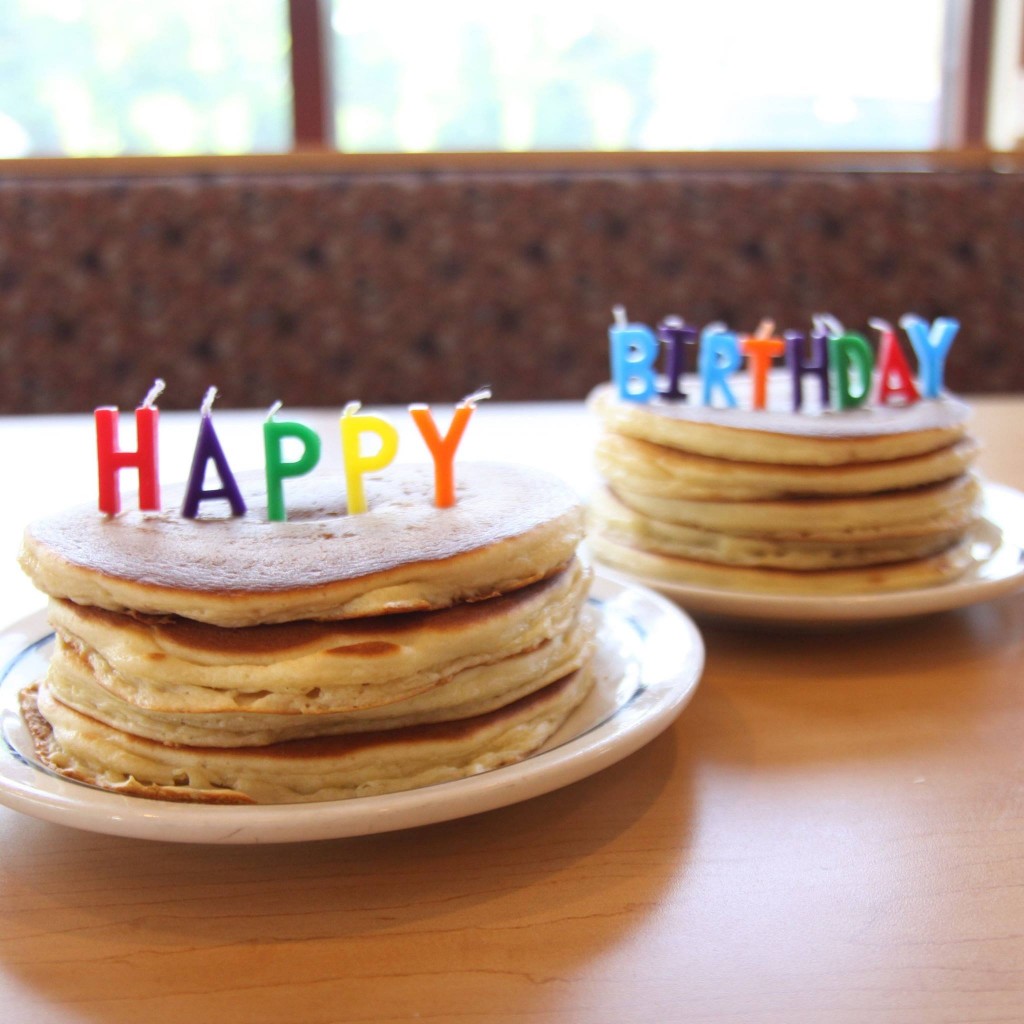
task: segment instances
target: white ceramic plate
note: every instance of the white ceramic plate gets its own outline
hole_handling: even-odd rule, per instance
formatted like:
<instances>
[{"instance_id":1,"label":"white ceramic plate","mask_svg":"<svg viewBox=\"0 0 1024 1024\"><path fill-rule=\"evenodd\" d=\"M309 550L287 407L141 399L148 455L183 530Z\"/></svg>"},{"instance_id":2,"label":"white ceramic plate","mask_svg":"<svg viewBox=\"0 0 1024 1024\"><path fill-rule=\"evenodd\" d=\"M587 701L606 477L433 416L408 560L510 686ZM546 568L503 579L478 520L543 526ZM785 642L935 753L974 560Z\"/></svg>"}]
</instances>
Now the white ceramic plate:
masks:
<instances>
[{"instance_id":1,"label":"white ceramic plate","mask_svg":"<svg viewBox=\"0 0 1024 1024\"><path fill-rule=\"evenodd\" d=\"M671 583L636 574L614 573L616 580L644 585L674 599L689 612L739 620L823 626L872 622L910 617L963 607L1010 593L1024 586L1024 494L1000 484L985 483L983 517L973 531L973 566L962 576L940 586L895 592L846 596L815 596L773 595Z\"/></svg>"},{"instance_id":2,"label":"white ceramic plate","mask_svg":"<svg viewBox=\"0 0 1024 1024\"><path fill-rule=\"evenodd\" d=\"M52 640L42 611L0 633L0 731L0 803L45 820L92 831L148 839L204 843L271 843L334 838L376 833L443 821L508 805L567 785L607 767L643 746L668 726L690 700L703 669L704 649L700 634L690 619L670 602L649 591L596 576L591 599L600 617L595 690L542 750L522 762L472 777L405 792L343 801L265 806L215 806L169 803L111 793L59 777L36 762L29 737L17 711L17 691L44 673Z\"/></svg>"}]
</instances>

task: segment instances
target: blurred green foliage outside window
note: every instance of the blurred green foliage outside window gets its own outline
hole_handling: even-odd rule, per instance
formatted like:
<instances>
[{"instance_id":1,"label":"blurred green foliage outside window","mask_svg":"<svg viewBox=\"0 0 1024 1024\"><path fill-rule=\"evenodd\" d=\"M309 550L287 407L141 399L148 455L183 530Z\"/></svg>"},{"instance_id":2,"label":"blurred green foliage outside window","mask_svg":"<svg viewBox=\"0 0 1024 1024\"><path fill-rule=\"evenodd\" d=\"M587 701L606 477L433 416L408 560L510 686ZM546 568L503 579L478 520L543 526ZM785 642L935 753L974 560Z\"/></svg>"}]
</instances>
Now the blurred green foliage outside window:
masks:
<instances>
[{"instance_id":1,"label":"blurred green foliage outside window","mask_svg":"<svg viewBox=\"0 0 1024 1024\"><path fill-rule=\"evenodd\" d=\"M355 152L490 150L929 149L940 145L944 55L948 51L947 0L865 0L844 4L815 0L629 1L519 0L514 4L484 4L476 0L324 0L337 149ZM293 139L288 0L0 0L0 157L207 154L288 152Z\"/></svg>"},{"instance_id":2,"label":"blurred green foliage outside window","mask_svg":"<svg viewBox=\"0 0 1024 1024\"><path fill-rule=\"evenodd\" d=\"M286 0L0 0L0 157L69 155L74 156L203 154L287 151L292 137Z\"/></svg>"},{"instance_id":3,"label":"blurred green foliage outside window","mask_svg":"<svg viewBox=\"0 0 1024 1024\"><path fill-rule=\"evenodd\" d=\"M370 3L333 0L336 70L337 135L342 148L357 151L530 150L929 149L939 145L947 0L860 0L853 4L824 0L673 0L588 1L517 0L516 4L482 4L475 0L433 0L429 3L381 0Z\"/></svg>"}]
</instances>

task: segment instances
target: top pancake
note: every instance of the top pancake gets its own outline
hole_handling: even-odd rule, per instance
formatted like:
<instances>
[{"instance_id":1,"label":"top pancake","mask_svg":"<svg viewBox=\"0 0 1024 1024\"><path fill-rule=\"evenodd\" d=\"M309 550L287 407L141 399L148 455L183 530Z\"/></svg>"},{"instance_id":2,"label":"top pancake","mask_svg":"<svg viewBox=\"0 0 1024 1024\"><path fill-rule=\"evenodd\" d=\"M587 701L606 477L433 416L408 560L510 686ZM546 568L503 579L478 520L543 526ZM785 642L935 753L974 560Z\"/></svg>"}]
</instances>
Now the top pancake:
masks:
<instances>
[{"instance_id":1,"label":"top pancake","mask_svg":"<svg viewBox=\"0 0 1024 1024\"><path fill-rule=\"evenodd\" d=\"M904 406L870 405L843 411L823 410L810 402L799 412L792 412L789 373L776 372L769 375L767 409L750 409L750 378L741 374L731 384L740 408L706 407L693 402L700 384L691 380L686 388L689 398L679 401L657 400L647 404L621 400L611 384L602 385L593 392L589 400L608 431L699 455L746 462L822 466L878 462L915 456L947 447L965 435L969 413L967 404L949 395ZM805 391L810 397L817 389L805 385Z\"/></svg>"},{"instance_id":2,"label":"top pancake","mask_svg":"<svg viewBox=\"0 0 1024 1024\"><path fill-rule=\"evenodd\" d=\"M432 465L395 465L364 478L368 512L352 516L347 512L344 477L316 474L285 481L287 522L268 522L263 474L238 477L249 511L245 517L231 518L224 502L206 502L197 521L179 515L183 487L163 489L163 512L126 511L115 517L105 516L90 504L32 523L25 532L20 562L36 586L51 596L112 610L175 615L229 627L305 619L339 619L443 607L508 592L550 575L570 561L583 533L582 509L574 492L557 478L528 467L489 463L460 463L456 471L456 505L442 510L435 506Z\"/></svg>"}]
</instances>

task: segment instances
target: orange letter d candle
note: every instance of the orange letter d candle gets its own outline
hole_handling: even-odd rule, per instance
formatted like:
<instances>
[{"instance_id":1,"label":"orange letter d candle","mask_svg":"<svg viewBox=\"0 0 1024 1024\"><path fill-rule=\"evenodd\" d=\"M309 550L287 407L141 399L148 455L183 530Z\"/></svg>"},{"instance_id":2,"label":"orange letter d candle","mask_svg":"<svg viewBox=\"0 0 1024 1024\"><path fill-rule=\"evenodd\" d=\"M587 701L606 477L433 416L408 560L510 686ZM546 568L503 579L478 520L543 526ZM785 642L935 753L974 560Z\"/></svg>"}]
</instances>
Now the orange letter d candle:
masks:
<instances>
[{"instance_id":1,"label":"orange letter d candle","mask_svg":"<svg viewBox=\"0 0 1024 1024\"><path fill-rule=\"evenodd\" d=\"M158 469L158 447L157 443L158 411L154 403L164 388L164 382L158 379L135 412L137 447L135 451L123 451L118 448L118 430L119 412L116 407L98 407L94 413L97 443L99 510L109 515L116 515L122 509L118 475L121 469L132 467L137 468L139 481L139 509L149 511L160 511L160 491Z\"/></svg>"}]
</instances>

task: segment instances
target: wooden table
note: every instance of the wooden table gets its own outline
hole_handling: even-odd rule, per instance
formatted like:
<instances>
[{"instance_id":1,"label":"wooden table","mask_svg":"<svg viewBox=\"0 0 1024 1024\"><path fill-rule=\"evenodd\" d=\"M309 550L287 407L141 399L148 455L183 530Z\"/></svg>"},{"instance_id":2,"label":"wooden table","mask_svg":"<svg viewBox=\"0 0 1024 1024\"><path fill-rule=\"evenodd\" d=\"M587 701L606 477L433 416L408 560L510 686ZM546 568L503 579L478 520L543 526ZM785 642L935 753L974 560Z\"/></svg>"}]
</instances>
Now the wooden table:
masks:
<instances>
[{"instance_id":1,"label":"wooden table","mask_svg":"<svg viewBox=\"0 0 1024 1024\"><path fill-rule=\"evenodd\" d=\"M802 633L705 625L708 665L695 699L671 729L630 758L580 783L525 803L449 823L363 838L279 846L212 847L127 840L63 828L0 808L0 1007L9 1022L242 1022L529 1021L757 1024L1024 1021L1024 600L1023 594L932 617L837 633ZM0 421L7 485L0 520L0 541L9 556L0 607L8 622L43 604L12 562L23 521L68 501L94 499L91 427L85 418ZM495 407L474 419L459 456L512 455L561 468L576 484L586 485L591 427L580 406ZM981 466L991 478L1024 489L1023 399L977 401L976 430L986 444ZM258 416L224 411L215 420L232 464L259 466ZM165 478L185 475L197 424L196 416L165 416ZM336 413L316 413L322 433L336 429Z\"/></svg>"}]
</instances>

